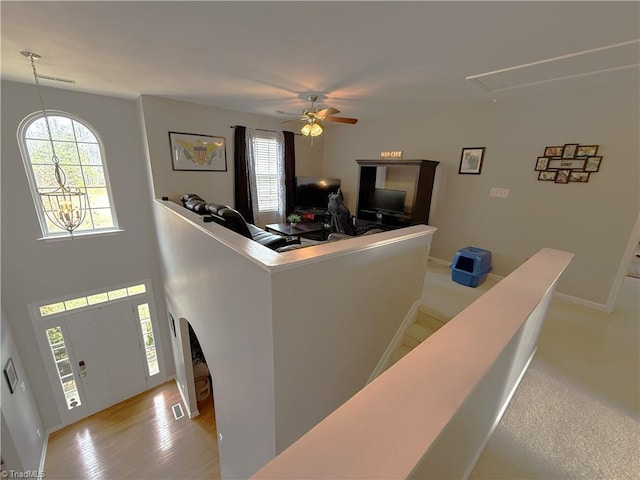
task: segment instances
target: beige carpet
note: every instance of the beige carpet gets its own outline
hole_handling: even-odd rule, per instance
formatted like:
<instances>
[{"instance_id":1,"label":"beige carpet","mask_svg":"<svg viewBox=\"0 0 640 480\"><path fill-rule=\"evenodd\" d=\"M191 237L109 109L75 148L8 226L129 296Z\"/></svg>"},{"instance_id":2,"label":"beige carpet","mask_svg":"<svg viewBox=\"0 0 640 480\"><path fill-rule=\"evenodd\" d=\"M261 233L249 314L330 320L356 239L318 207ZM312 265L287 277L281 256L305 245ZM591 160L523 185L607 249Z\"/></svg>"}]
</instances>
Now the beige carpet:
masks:
<instances>
[{"instance_id":1,"label":"beige carpet","mask_svg":"<svg viewBox=\"0 0 640 480\"><path fill-rule=\"evenodd\" d=\"M512 401L470 476L473 480L509 479L640 479L640 279L626 277L615 312L608 314L557 299L553 300L538 343L538 350L530 367ZM476 289L455 284L450 278L450 271L446 266L430 263L427 278L430 296L426 304L438 311L456 314L475 298L496 283L490 280Z\"/></svg>"},{"instance_id":2,"label":"beige carpet","mask_svg":"<svg viewBox=\"0 0 640 480\"><path fill-rule=\"evenodd\" d=\"M640 479L640 466L638 462L639 443L637 418L596 395L569 377L565 377L544 360L536 359L532 364L513 400L471 475L471 479Z\"/></svg>"}]
</instances>

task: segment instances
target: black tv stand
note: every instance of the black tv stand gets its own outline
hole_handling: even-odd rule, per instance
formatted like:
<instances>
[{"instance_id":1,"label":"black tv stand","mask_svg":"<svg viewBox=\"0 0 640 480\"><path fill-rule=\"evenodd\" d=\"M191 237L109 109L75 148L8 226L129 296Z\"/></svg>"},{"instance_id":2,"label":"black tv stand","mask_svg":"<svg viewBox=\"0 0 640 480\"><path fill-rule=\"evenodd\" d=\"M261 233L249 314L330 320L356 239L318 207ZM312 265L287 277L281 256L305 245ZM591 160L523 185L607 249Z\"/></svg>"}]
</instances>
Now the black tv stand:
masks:
<instances>
[{"instance_id":1,"label":"black tv stand","mask_svg":"<svg viewBox=\"0 0 640 480\"><path fill-rule=\"evenodd\" d=\"M411 223L411 216L404 213L387 211L378 209L360 209L358 220L365 223L374 223L383 227L398 228L410 225Z\"/></svg>"},{"instance_id":2,"label":"black tv stand","mask_svg":"<svg viewBox=\"0 0 640 480\"><path fill-rule=\"evenodd\" d=\"M303 221L330 223L331 219L331 215L329 214L328 209L296 207L294 211L302 217Z\"/></svg>"},{"instance_id":3,"label":"black tv stand","mask_svg":"<svg viewBox=\"0 0 640 480\"><path fill-rule=\"evenodd\" d=\"M324 208L313 208L297 207L295 208L296 212L298 212L307 213L317 215L322 215L328 213L328 209Z\"/></svg>"}]
</instances>

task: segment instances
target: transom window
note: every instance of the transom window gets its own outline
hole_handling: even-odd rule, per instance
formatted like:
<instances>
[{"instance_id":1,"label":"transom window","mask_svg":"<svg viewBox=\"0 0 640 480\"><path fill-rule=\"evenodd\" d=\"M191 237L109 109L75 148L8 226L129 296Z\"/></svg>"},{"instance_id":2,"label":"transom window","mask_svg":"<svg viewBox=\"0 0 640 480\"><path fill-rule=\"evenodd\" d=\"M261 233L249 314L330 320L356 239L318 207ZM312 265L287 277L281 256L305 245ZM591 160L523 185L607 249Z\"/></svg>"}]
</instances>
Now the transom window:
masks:
<instances>
[{"instance_id":1,"label":"transom window","mask_svg":"<svg viewBox=\"0 0 640 480\"><path fill-rule=\"evenodd\" d=\"M117 229L118 226L112 199L102 143L96 131L84 121L67 113L56 111L47 111L55 152L66 177L67 186L77 188L86 195L87 211L84 221L77 229L76 233L102 232ZM57 226L47 218L44 205L39 194L55 190L58 186L54 173L53 155L51 143L48 136L46 122L42 112L36 112L23 120L18 129L18 139L24 163L42 231L44 237L53 237L64 236L68 233Z\"/></svg>"},{"instance_id":2,"label":"transom window","mask_svg":"<svg viewBox=\"0 0 640 480\"><path fill-rule=\"evenodd\" d=\"M138 284L130 286L107 291L95 292L93 294L69 299L40 306L39 313L43 317L97 304L117 300L122 298L134 296L146 293L146 284Z\"/></svg>"}]
</instances>

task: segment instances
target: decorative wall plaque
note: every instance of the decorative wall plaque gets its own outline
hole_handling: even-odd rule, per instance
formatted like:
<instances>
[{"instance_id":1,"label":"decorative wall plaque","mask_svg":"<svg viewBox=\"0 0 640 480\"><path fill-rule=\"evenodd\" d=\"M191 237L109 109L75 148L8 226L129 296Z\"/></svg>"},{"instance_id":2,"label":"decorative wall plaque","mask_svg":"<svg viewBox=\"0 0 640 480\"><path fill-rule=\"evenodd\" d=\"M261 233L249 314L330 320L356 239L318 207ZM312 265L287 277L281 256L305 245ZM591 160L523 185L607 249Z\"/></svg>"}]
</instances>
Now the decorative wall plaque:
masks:
<instances>
[{"instance_id":1,"label":"decorative wall plaque","mask_svg":"<svg viewBox=\"0 0 640 480\"><path fill-rule=\"evenodd\" d=\"M397 160L401 160L402 158L403 152L402 150L400 151L381 151L380 154L380 159L385 160L393 159Z\"/></svg>"}]
</instances>

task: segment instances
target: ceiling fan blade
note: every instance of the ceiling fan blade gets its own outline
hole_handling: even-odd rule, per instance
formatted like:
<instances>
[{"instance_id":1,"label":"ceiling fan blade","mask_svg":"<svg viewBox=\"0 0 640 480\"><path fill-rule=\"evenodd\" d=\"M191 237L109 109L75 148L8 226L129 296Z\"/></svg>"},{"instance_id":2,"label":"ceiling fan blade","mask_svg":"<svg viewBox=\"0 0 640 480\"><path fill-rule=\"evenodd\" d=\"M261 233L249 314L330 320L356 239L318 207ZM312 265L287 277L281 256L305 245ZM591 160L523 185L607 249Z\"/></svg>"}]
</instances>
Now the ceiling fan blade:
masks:
<instances>
[{"instance_id":1,"label":"ceiling fan blade","mask_svg":"<svg viewBox=\"0 0 640 480\"><path fill-rule=\"evenodd\" d=\"M289 112L280 110L276 110L274 113L279 115L292 116L298 116L301 114L297 113Z\"/></svg>"},{"instance_id":2,"label":"ceiling fan blade","mask_svg":"<svg viewBox=\"0 0 640 480\"><path fill-rule=\"evenodd\" d=\"M316 113L316 117L322 117L320 118L339 113L340 111L336 109L331 107L328 107L324 109L317 112Z\"/></svg>"},{"instance_id":3,"label":"ceiling fan blade","mask_svg":"<svg viewBox=\"0 0 640 480\"><path fill-rule=\"evenodd\" d=\"M342 117L329 117L330 116L322 118L324 121L335 122L341 123L356 124L358 120L358 119L354 118Z\"/></svg>"}]
</instances>

